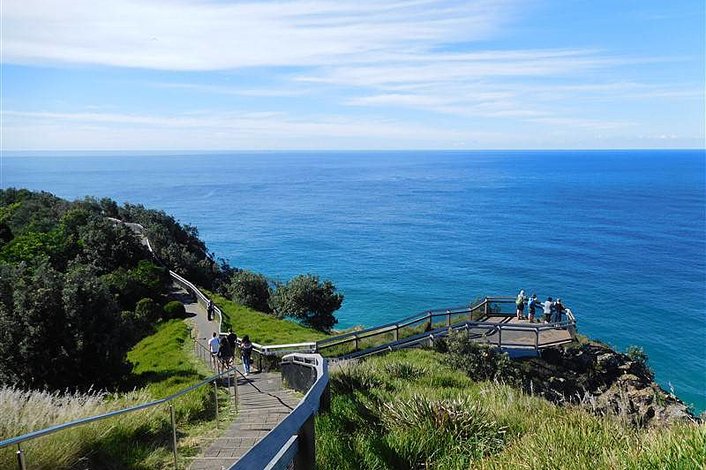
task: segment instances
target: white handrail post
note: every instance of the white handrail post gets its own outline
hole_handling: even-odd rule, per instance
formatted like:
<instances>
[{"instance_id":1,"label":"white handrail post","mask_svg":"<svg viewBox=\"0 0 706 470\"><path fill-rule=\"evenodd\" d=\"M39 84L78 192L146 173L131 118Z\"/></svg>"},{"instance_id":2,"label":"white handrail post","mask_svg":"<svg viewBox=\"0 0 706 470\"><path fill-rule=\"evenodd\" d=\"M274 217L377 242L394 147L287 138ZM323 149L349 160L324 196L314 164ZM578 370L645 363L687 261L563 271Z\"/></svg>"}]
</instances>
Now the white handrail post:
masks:
<instances>
[{"instance_id":1,"label":"white handrail post","mask_svg":"<svg viewBox=\"0 0 706 470\"><path fill-rule=\"evenodd\" d=\"M171 400L169 403L170 417L172 429L172 438L173 450L174 466L175 470L179 469L178 468L177 443L176 425L174 408Z\"/></svg>"}]
</instances>

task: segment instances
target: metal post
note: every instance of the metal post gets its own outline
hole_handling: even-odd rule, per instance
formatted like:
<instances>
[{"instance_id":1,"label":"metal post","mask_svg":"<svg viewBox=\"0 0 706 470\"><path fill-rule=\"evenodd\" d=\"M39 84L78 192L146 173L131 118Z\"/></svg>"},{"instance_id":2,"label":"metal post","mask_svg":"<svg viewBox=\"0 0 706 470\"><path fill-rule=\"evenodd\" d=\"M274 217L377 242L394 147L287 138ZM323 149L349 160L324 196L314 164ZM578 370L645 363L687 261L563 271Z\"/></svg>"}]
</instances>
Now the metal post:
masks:
<instances>
[{"instance_id":1,"label":"metal post","mask_svg":"<svg viewBox=\"0 0 706 470\"><path fill-rule=\"evenodd\" d=\"M501 347L502 345L502 327L498 327L498 347Z\"/></svg>"},{"instance_id":2,"label":"metal post","mask_svg":"<svg viewBox=\"0 0 706 470\"><path fill-rule=\"evenodd\" d=\"M397 341L399 340L399 327L396 323L395 327L394 336L394 340Z\"/></svg>"},{"instance_id":3,"label":"metal post","mask_svg":"<svg viewBox=\"0 0 706 470\"><path fill-rule=\"evenodd\" d=\"M235 370L232 371L233 381L233 392L234 408L237 413L238 410L237 389L237 376L235 372Z\"/></svg>"},{"instance_id":4,"label":"metal post","mask_svg":"<svg viewBox=\"0 0 706 470\"><path fill-rule=\"evenodd\" d=\"M18 466L20 470L26 470L26 466L25 461L24 454L22 450L20 442L19 444L18 442L17 447L18 449L16 453L17 458Z\"/></svg>"},{"instance_id":5,"label":"metal post","mask_svg":"<svg viewBox=\"0 0 706 470\"><path fill-rule=\"evenodd\" d=\"M446 326L449 327L451 326L451 314L449 310L447 310L446 313L447 313L447 317Z\"/></svg>"},{"instance_id":6,"label":"metal post","mask_svg":"<svg viewBox=\"0 0 706 470\"><path fill-rule=\"evenodd\" d=\"M489 312L488 301L487 296L484 301L484 315L487 316Z\"/></svg>"},{"instance_id":7,"label":"metal post","mask_svg":"<svg viewBox=\"0 0 706 470\"><path fill-rule=\"evenodd\" d=\"M315 448L315 437L314 414L312 414L302 426L298 432L298 436L300 440L299 451L294 460L294 470L312 470L316 467Z\"/></svg>"},{"instance_id":8,"label":"metal post","mask_svg":"<svg viewBox=\"0 0 706 470\"><path fill-rule=\"evenodd\" d=\"M535 329L536 336L535 339L535 349L538 350L539 338L539 328Z\"/></svg>"},{"instance_id":9,"label":"metal post","mask_svg":"<svg viewBox=\"0 0 706 470\"><path fill-rule=\"evenodd\" d=\"M359 339L357 335L355 333L354 335L354 339L355 351L358 351L359 347Z\"/></svg>"},{"instance_id":10,"label":"metal post","mask_svg":"<svg viewBox=\"0 0 706 470\"><path fill-rule=\"evenodd\" d=\"M217 428L219 424L219 420L218 399L218 391L217 380L219 379L215 379L213 383L214 385L214 389L215 409L215 414L216 426Z\"/></svg>"},{"instance_id":11,"label":"metal post","mask_svg":"<svg viewBox=\"0 0 706 470\"><path fill-rule=\"evenodd\" d=\"M172 428L173 448L174 466L175 470L178 469L177 450L177 440L176 427L175 414L173 404L169 401L169 405L171 424Z\"/></svg>"}]
</instances>

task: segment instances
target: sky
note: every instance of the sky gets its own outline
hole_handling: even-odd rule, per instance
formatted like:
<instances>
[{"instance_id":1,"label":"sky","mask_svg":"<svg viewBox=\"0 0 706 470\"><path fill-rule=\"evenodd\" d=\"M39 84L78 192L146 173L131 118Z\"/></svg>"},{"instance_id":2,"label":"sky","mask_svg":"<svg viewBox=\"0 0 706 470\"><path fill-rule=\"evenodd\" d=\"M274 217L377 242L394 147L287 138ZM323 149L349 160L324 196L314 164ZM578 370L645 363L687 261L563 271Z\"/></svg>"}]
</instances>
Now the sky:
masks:
<instances>
[{"instance_id":1,"label":"sky","mask_svg":"<svg viewBox=\"0 0 706 470\"><path fill-rule=\"evenodd\" d=\"M258 150L305 149L514 149L705 148L704 0L386 0L295 0L287 1L171 0L5 0L1 1L1 58L0 149L5 150Z\"/></svg>"}]
</instances>

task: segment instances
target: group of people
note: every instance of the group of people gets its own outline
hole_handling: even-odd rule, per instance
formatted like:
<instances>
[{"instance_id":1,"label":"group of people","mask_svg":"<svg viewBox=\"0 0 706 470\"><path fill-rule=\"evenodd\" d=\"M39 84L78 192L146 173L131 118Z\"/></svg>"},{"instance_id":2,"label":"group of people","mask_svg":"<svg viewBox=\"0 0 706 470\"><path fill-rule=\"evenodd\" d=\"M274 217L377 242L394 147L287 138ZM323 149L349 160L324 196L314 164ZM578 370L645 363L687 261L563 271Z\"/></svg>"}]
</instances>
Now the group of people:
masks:
<instances>
[{"instance_id":1,"label":"group of people","mask_svg":"<svg viewBox=\"0 0 706 470\"><path fill-rule=\"evenodd\" d=\"M546 301L540 302L536 294L532 294L532 296L528 298L525 294L524 290L521 289L516 299L516 318L519 320L528 320L532 323L536 321L540 323L540 319L535 320L537 309L542 309L544 323L554 323L562 321L562 316L566 309L562 303L560 297L553 301L552 297L548 297ZM525 306L528 310L528 316L525 316Z\"/></svg>"},{"instance_id":2,"label":"group of people","mask_svg":"<svg viewBox=\"0 0 706 470\"><path fill-rule=\"evenodd\" d=\"M249 376L252 359L252 353L253 345L248 335L245 335L240 341L236 334L229 330L229 333L221 338L215 331L208 343L209 350L214 361L218 361L221 367L228 369L232 367L233 359L237 347L240 349L242 362L244 367L244 375Z\"/></svg>"}]
</instances>

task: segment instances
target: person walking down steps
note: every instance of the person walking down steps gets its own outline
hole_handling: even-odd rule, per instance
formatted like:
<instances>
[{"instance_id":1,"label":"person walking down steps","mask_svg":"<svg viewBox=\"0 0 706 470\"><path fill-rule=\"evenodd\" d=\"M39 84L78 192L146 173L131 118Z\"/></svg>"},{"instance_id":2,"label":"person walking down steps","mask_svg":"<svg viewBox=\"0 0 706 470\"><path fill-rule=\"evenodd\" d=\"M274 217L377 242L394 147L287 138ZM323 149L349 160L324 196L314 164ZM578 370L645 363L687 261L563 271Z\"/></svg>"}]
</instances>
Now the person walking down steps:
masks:
<instances>
[{"instance_id":1,"label":"person walking down steps","mask_svg":"<svg viewBox=\"0 0 706 470\"><path fill-rule=\"evenodd\" d=\"M219 352L220 346L220 340L216 332L214 332L211 339L208 342L209 352L210 350L212 364L215 366L217 365L217 357Z\"/></svg>"},{"instance_id":2,"label":"person walking down steps","mask_svg":"<svg viewBox=\"0 0 706 470\"><path fill-rule=\"evenodd\" d=\"M241 356L244 368L244 375L248 376L250 372L251 360L253 346L249 338L249 335L245 335L242 340L240 347L241 347Z\"/></svg>"}]
</instances>

